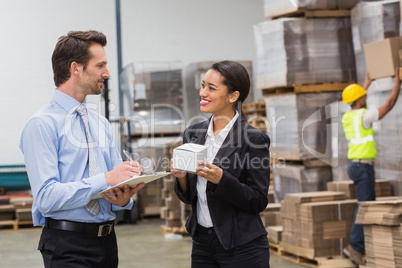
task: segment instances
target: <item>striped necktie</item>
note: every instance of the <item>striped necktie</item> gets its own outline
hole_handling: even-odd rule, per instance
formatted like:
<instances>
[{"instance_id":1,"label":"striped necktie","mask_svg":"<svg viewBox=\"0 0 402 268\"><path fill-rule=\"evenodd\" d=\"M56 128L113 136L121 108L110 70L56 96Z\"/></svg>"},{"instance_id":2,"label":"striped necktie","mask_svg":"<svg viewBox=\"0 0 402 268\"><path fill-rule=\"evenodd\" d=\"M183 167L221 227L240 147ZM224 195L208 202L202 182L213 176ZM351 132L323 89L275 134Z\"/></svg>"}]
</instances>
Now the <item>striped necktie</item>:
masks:
<instances>
[{"instance_id":1,"label":"striped necktie","mask_svg":"<svg viewBox=\"0 0 402 268\"><path fill-rule=\"evenodd\" d=\"M88 116L86 108L84 104L81 104L77 109L78 114L80 115L85 127L85 130L88 147L89 152L89 156L88 160L89 164L89 177L97 175L98 171L97 170L95 154L94 150L91 136L89 131ZM98 200L91 200L86 206L87 210L94 215L98 214L100 210L100 206Z\"/></svg>"}]
</instances>

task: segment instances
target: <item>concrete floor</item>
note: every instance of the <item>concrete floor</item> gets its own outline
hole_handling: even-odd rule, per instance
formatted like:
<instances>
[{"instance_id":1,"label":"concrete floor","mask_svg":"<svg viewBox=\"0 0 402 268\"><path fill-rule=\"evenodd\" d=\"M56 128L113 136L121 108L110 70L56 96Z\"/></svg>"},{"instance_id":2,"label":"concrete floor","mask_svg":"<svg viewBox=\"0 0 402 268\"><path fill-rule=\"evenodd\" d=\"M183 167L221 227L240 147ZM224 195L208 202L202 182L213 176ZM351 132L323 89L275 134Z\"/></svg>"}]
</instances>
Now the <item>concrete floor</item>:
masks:
<instances>
[{"instance_id":1,"label":"concrete floor","mask_svg":"<svg viewBox=\"0 0 402 268\"><path fill-rule=\"evenodd\" d=\"M128 267L133 268L190 268L191 239L188 235L181 238L173 237L169 238L164 236L159 227L164 224L164 220L151 218L139 221L138 224L120 224L116 226L116 230L119 247L119 255L120 263L119 267L124 268ZM30 268L39 268L43 267L42 258L38 250L36 250L42 228L22 228L16 231L3 228L0 232L0 253L1 267ZM277 256L271 254L271 268L295 268L304 267L285 260Z\"/></svg>"}]
</instances>

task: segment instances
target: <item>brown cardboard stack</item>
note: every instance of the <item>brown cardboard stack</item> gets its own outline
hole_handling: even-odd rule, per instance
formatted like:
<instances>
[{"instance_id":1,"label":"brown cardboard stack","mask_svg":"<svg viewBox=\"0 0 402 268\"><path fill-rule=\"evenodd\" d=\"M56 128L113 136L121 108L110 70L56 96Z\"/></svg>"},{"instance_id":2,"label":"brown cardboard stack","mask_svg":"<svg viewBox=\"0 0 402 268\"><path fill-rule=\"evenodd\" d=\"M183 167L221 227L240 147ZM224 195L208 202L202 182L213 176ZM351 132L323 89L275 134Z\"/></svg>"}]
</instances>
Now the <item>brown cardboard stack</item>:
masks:
<instances>
[{"instance_id":1,"label":"brown cardboard stack","mask_svg":"<svg viewBox=\"0 0 402 268\"><path fill-rule=\"evenodd\" d=\"M161 197L161 193L163 184L163 180L156 180L154 181L149 183L141 190L141 194L139 195L140 211L141 215L144 216L155 216L160 215L161 211L161 207L163 206L163 201Z\"/></svg>"},{"instance_id":2,"label":"brown cardboard stack","mask_svg":"<svg viewBox=\"0 0 402 268\"><path fill-rule=\"evenodd\" d=\"M268 203L271 204L275 203L276 197L275 197L276 195L272 185L271 184L270 187L268 191ZM269 182L272 184L272 180Z\"/></svg>"},{"instance_id":3,"label":"brown cardboard stack","mask_svg":"<svg viewBox=\"0 0 402 268\"><path fill-rule=\"evenodd\" d=\"M353 181L349 180L345 181L336 181L328 182L327 185L327 190L329 191L333 191L344 192L347 198L350 199L356 199L356 196L355 189ZM391 190L391 184L389 180L376 180L375 185L375 189L376 197L381 197L390 196L392 195Z\"/></svg>"},{"instance_id":4,"label":"brown cardboard stack","mask_svg":"<svg viewBox=\"0 0 402 268\"><path fill-rule=\"evenodd\" d=\"M402 225L396 226L368 225L365 225L364 228L365 239L366 249L366 268L393 268L402 267Z\"/></svg>"},{"instance_id":5,"label":"brown cardboard stack","mask_svg":"<svg viewBox=\"0 0 402 268\"><path fill-rule=\"evenodd\" d=\"M356 221L355 223L364 224L365 243L366 253L366 267L373 268L387 268L402 267L402 213L402 199L395 199L394 200L362 202L360 205Z\"/></svg>"},{"instance_id":6,"label":"brown cardboard stack","mask_svg":"<svg viewBox=\"0 0 402 268\"><path fill-rule=\"evenodd\" d=\"M15 216L16 220L20 222L24 221L27 222L31 222L32 220L32 207L33 199L30 195L30 197L19 197L11 198L10 200L10 204L14 205L15 211Z\"/></svg>"},{"instance_id":7,"label":"brown cardboard stack","mask_svg":"<svg viewBox=\"0 0 402 268\"><path fill-rule=\"evenodd\" d=\"M0 221L5 221L14 220L15 218L15 209L13 205L0 205Z\"/></svg>"},{"instance_id":8,"label":"brown cardboard stack","mask_svg":"<svg viewBox=\"0 0 402 268\"><path fill-rule=\"evenodd\" d=\"M392 226L400 225L402 222L402 199L395 197L395 199L387 200L371 201L361 202L359 207L359 211L356 219L356 223L361 224L374 224Z\"/></svg>"},{"instance_id":9,"label":"brown cardboard stack","mask_svg":"<svg viewBox=\"0 0 402 268\"><path fill-rule=\"evenodd\" d=\"M268 239L270 243L273 243L278 244L281 242L282 238L283 226L270 226L266 228L266 229L268 233Z\"/></svg>"},{"instance_id":10,"label":"brown cardboard stack","mask_svg":"<svg viewBox=\"0 0 402 268\"><path fill-rule=\"evenodd\" d=\"M161 208L161 218L165 220L165 228L183 228L191 211L191 205L185 204L178 198L174 190L174 186L176 179L173 175L164 178L163 181L162 198L165 202L164 207ZM164 148L164 153L170 160L172 157L174 147L175 148L182 144L182 141L168 144Z\"/></svg>"},{"instance_id":11,"label":"brown cardboard stack","mask_svg":"<svg viewBox=\"0 0 402 268\"><path fill-rule=\"evenodd\" d=\"M263 224L266 228L270 226L275 226L282 225L282 221L281 217L280 210L281 205L277 203L269 203L264 211L263 210L260 214Z\"/></svg>"},{"instance_id":12,"label":"brown cardboard stack","mask_svg":"<svg viewBox=\"0 0 402 268\"><path fill-rule=\"evenodd\" d=\"M32 222L32 206L33 200L32 196L27 196L25 197L13 197L2 200L0 207L0 221L12 221L30 223Z\"/></svg>"},{"instance_id":13,"label":"brown cardboard stack","mask_svg":"<svg viewBox=\"0 0 402 268\"><path fill-rule=\"evenodd\" d=\"M163 182L164 184L162 197L163 197L165 201L165 205L162 209L161 219L165 219L166 227L182 227L180 201L174 191L175 176L171 176L164 178Z\"/></svg>"},{"instance_id":14,"label":"brown cardboard stack","mask_svg":"<svg viewBox=\"0 0 402 268\"><path fill-rule=\"evenodd\" d=\"M286 250L296 255L305 257L311 259L318 257L328 257L342 255L342 251L348 242L348 238L353 219L354 212L356 207L356 200L345 200L346 196L340 192L321 191L323 192L313 192L293 194L287 194L281 205L281 211L283 223L283 229L281 246Z\"/></svg>"}]
</instances>

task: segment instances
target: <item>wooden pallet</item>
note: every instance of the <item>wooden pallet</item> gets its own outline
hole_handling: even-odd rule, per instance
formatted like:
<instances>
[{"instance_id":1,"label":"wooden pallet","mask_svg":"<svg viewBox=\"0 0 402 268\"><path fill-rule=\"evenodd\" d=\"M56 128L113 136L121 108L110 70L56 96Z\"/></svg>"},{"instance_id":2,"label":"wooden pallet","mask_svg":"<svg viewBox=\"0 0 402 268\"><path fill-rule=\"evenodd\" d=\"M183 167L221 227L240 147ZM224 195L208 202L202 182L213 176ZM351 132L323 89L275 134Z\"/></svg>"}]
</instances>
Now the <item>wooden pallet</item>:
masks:
<instances>
[{"instance_id":1,"label":"wooden pallet","mask_svg":"<svg viewBox=\"0 0 402 268\"><path fill-rule=\"evenodd\" d=\"M287 87L281 87L262 89L262 95L264 96L284 94L295 93L293 94L308 93L314 93L343 91L343 89L349 85L354 82L338 82L334 83L326 83L310 85L295 85Z\"/></svg>"},{"instance_id":2,"label":"wooden pallet","mask_svg":"<svg viewBox=\"0 0 402 268\"><path fill-rule=\"evenodd\" d=\"M270 240L269 239L270 253L272 254L280 256L280 249L281 251L280 245L275 243Z\"/></svg>"},{"instance_id":3,"label":"wooden pallet","mask_svg":"<svg viewBox=\"0 0 402 268\"><path fill-rule=\"evenodd\" d=\"M266 110L265 105L265 101L263 100L260 101L246 104L243 104L242 108L244 113L247 115L252 114L265 114Z\"/></svg>"},{"instance_id":4,"label":"wooden pallet","mask_svg":"<svg viewBox=\"0 0 402 268\"><path fill-rule=\"evenodd\" d=\"M324 18L333 17L331 18L338 17L350 17L351 12L348 10L341 9L339 10L300 10L296 11L286 14L272 17L272 19L275 19L287 17L297 17L316 18Z\"/></svg>"},{"instance_id":5,"label":"wooden pallet","mask_svg":"<svg viewBox=\"0 0 402 268\"><path fill-rule=\"evenodd\" d=\"M163 235L170 234L176 234L189 235L189 234L184 227L169 227L165 225L161 225L160 228Z\"/></svg>"},{"instance_id":6,"label":"wooden pallet","mask_svg":"<svg viewBox=\"0 0 402 268\"><path fill-rule=\"evenodd\" d=\"M289 261L306 267L317 268L354 268L356 267L349 259L342 256L327 257L319 257L311 259L306 257L297 255L297 254L286 249L277 244L270 243L271 253L279 256L284 259Z\"/></svg>"},{"instance_id":7,"label":"wooden pallet","mask_svg":"<svg viewBox=\"0 0 402 268\"><path fill-rule=\"evenodd\" d=\"M24 226L33 227L33 221L21 221L13 220L9 220L7 221L0 221L0 230L7 229L10 227L14 230L18 230L21 226Z\"/></svg>"},{"instance_id":8,"label":"wooden pallet","mask_svg":"<svg viewBox=\"0 0 402 268\"><path fill-rule=\"evenodd\" d=\"M268 122L266 118L261 116L257 116L255 117L251 117L248 121L249 124L253 127L263 132L263 133L267 133L268 131Z\"/></svg>"}]
</instances>

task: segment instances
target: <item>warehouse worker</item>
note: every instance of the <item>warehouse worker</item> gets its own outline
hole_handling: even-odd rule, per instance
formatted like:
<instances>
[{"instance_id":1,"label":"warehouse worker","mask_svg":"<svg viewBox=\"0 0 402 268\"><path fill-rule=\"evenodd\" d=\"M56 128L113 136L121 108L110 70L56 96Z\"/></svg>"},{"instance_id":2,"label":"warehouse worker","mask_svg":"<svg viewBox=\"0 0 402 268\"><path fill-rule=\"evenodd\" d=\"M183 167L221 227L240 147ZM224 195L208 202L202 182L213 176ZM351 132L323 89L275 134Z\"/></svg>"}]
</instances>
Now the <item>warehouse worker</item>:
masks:
<instances>
[{"instance_id":1,"label":"warehouse worker","mask_svg":"<svg viewBox=\"0 0 402 268\"><path fill-rule=\"evenodd\" d=\"M45 267L118 267L117 243L114 228L116 216L115 211L123 209L131 209L133 202L131 198L144 184L131 189L126 184L122 192L119 188L109 191L110 197L102 193L103 198L90 201L91 197L109 186L115 185L141 173L141 166L135 162L123 162L116 148L110 123L104 118L84 106L85 97L92 94L99 95L102 91L104 80L110 76L107 66L107 60L104 48L106 41L105 35L96 31L73 31L64 36L60 37L53 52L52 61L55 84L57 88L54 92L53 97L45 106L32 116L24 128L21 138L20 147L23 153L34 200L32 210L34 226L44 226L38 248L42 255Z\"/></svg>"},{"instance_id":2,"label":"warehouse worker","mask_svg":"<svg viewBox=\"0 0 402 268\"><path fill-rule=\"evenodd\" d=\"M394 87L385 103L377 109L366 109L366 90L372 82L367 73L364 88L357 84L351 84L343 90L342 96L343 102L347 103L351 105L351 110L346 112L342 119L342 123L348 144L348 157L351 161L348 167L348 175L354 182L357 199L359 201L368 201L375 200L375 185L374 162L376 155L376 148L374 139L373 122L380 120L393 108L398 98L400 90L400 84L399 71L397 68L394 80ZM350 234L350 243L344 250L344 254L350 258L356 264L363 264L363 257L365 253L363 225L353 223ZM355 221L358 208L356 208L354 221Z\"/></svg>"}]
</instances>

